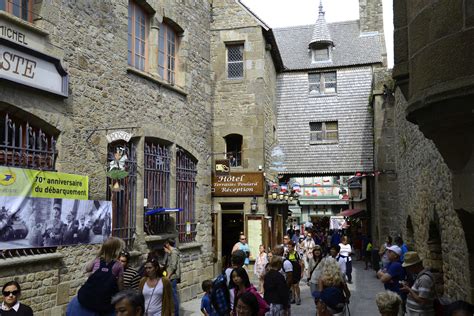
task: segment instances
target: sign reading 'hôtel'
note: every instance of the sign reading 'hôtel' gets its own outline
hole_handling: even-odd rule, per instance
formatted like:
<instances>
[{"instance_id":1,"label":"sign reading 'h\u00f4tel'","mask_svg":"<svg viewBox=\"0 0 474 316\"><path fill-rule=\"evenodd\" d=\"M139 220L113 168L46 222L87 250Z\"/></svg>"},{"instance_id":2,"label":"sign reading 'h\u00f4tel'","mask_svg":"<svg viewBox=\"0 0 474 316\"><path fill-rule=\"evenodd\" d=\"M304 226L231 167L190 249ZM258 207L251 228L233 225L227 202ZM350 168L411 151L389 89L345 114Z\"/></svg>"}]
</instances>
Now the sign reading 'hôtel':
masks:
<instances>
[{"instance_id":1,"label":"sign reading 'h\u00f4tel'","mask_svg":"<svg viewBox=\"0 0 474 316\"><path fill-rule=\"evenodd\" d=\"M8 25L3 25L0 19L0 79L6 80L65 97L68 95L68 77L66 72L62 67L59 59L45 54L29 47L28 34Z\"/></svg>"},{"instance_id":2,"label":"sign reading 'h\u00f4tel'","mask_svg":"<svg viewBox=\"0 0 474 316\"><path fill-rule=\"evenodd\" d=\"M264 194L264 177L262 172L248 172L246 173L232 172L227 175L213 175L212 184L212 196L261 196Z\"/></svg>"}]
</instances>

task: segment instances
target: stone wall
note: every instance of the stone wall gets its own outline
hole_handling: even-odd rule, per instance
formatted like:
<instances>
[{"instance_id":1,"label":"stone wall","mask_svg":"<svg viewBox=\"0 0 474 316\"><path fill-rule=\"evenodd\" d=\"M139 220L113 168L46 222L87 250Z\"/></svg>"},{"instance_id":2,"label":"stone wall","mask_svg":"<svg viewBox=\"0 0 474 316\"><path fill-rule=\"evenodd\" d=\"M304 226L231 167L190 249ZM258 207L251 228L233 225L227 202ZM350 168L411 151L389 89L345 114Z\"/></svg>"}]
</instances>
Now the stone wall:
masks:
<instances>
[{"instance_id":1,"label":"stone wall","mask_svg":"<svg viewBox=\"0 0 474 316\"><path fill-rule=\"evenodd\" d=\"M203 280L213 276L212 265L210 198L210 163L207 159L211 146L211 129L210 26L210 9L208 1L147 1L156 14L150 14L154 26L165 18L176 22L185 31L179 39L176 85L169 84L160 78L154 68L143 73L127 66L127 0L113 1L69 1L53 0L42 2L34 8L42 19L35 24L44 34L44 40L55 48L54 54L61 59L69 75L69 98L63 99L13 84L1 84L0 89L0 104L2 109L30 119L35 125L58 131L58 158L56 166L58 171L89 175L90 199L106 200L106 187L105 166L107 157L106 128L132 127L133 140L138 146L137 209L134 265L142 261L140 255L162 244L164 236L146 236L143 232L143 181L144 141L146 137L160 139L170 144L174 156L178 145L197 159L196 212L197 234L195 243L178 245L183 255L183 279L180 285L181 299L185 301L197 296L201 291L200 285ZM98 246L59 247L55 253L0 260L1 282L14 278L20 281L24 289L24 302L32 305L36 315L63 315L67 303L86 278L82 271L84 264L95 256ZM176 174L171 172L171 206L174 206ZM35 32L28 27L25 32Z\"/></svg>"},{"instance_id":2,"label":"stone wall","mask_svg":"<svg viewBox=\"0 0 474 316\"><path fill-rule=\"evenodd\" d=\"M425 265L437 271L440 285L444 284L444 294L454 299L470 300L468 251L461 223L454 209L451 185L451 173L432 141L425 138L417 126L406 120L407 103L398 87L393 100L389 98L375 114L376 120L382 120L382 137L376 138L377 168L395 164L395 174L378 175L378 196L375 216L378 220L378 236L380 243L387 234L400 235L407 241L409 247L419 253ZM391 194L398 198L394 199L387 197ZM439 291L443 291L443 286L437 286ZM389 181L389 175L394 179ZM386 155L393 155L390 159Z\"/></svg>"}]
</instances>

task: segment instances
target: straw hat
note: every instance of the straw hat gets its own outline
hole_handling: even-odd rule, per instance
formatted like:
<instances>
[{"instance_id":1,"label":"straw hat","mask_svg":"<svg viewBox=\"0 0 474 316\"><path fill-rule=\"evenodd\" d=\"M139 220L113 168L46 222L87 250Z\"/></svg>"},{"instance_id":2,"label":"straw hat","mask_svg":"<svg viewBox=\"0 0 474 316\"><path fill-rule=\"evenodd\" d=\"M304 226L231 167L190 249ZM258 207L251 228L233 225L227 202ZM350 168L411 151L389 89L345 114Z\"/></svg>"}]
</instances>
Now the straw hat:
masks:
<instances>
[{"instance_id":1,"label":"straw hat","mask_svg":"<svg viewBox=\"0 0 474 316\"><path fill-rule=\"evenodd\" d=\"M402 265L404 267L408 267L416 264L421 262L422 261L419 256L417 252L411 251L407 252L406 252L404 257L404 261Z\"/></svg>"}]
</instances>

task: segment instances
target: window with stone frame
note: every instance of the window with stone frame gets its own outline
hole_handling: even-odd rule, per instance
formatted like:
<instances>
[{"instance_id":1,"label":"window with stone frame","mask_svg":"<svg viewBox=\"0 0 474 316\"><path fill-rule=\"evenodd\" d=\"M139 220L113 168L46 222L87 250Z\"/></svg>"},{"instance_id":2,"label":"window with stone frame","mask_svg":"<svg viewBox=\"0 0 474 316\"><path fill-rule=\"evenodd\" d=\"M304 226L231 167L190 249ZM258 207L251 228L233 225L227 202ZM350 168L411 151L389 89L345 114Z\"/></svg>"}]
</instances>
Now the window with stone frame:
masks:
<instances>
[{"instance_id":1,"label":"window with stone frame","mask_svg":"<svg viewBox=\"0 0 474 316\"><path fill-rule=\"evenodd\" d=\"M29 121L24 119L25 115L13 115L7 112L0 112L0 165L10 167L51 171L55 171L55 164L57 156L56 145L57 133L53 132L54 128L50 126L50 131L46 131L42 128ZM0 250L0 259L28 256L30 255L54 253L56 250L56 246L47 246L44 242L43 235L40 234L38 239L30 238L29 244L36 248L8 249ZM14 218L14 214L7 221L4 217L1 221L7 224L0 229L0 241L13 241L19 237L18 232L15 232L8 223ZM46 221L42 212L36 212L34 217L37 224ZM38 201L37 205L44 201L47 205L47 207L51 207L49 199L35 199ZM21 221L17 221L15 225L21 228ZM34 227L29 227L29 231L33 231ZM5 213L0 216L5 217Z\"/></svg>"},{"instance_id":2,"label":"window with stone frame","mask_svg":"<svg viewBox=\"0 0 474 316\"><path fill-rule=\"evenodd\" d=\"M176 31L170 26L162 22L159 27L158 52L158 73L163 79L172 84L176 83L175 82L176 66L177 57L178 43L178 36Z\"/></svg>"},{"instance_id":3,"label":"window with stone frame","mask_svg":"<svg viewBox=\"0 0 474 316\"><path fill-rule=\"evenodd\" d=\"M338 121L328 121L326 122L309 122L310 132L310 144L329 143L338 143Z\"/></svg>"},{"instance_id":4,"label":"window with stone frame","mask_svg":"<svg viewBox=\"0 0 474 316\"><path fill-rule=\"evenodd\" d=\"M148 47L148 38L149 18L147 12L134 1L129 1L128 8L128 65L142 71L147 71Z\"/></svg>"},{"instance_id":5,"label":"window with stone frame","mask_svg":"<svg viewBox=\"0 0 474 316\"><path fill-rule=\"evenodd\" d=\"M224 137L226 144L226 159L230 160L229 161L229 166L234 167L242 166L242 147L243 139L242 135L236 134L230 134Z\"/></svg>"},{"instance_id":6,"label":"window with stone frame","mask_svg":"<svg viewBox=\"0 0 474 316\"><path fill-rule=\"evenodd\" d=\"M32 12L33 0L0 0L0 11L5 11L21 19L29 22L33 22L33 16Z\"/></svg>"},{"instance_id":7,"label":"window with stone frame","mask_svg":"<svg viewBox=\"0 0 474 316\"><path fill-rule=\"evenodd\" d=\"M244 43L238 44L226 44L227 54L227 79L242 79L244 75Z\"/></svg>"},{"instance_id":8,"label":"window with stone frame","mask_svg":"<svg viewBox=\"0 0 474 316\"><path fill-rule=\"evenodd\" d=\"M313 64L315 62L329 61L330 57L329 53L329 49L328 47L324 47L326 48L314 49L312 51L312 60Z\"/></svg>"},{"instance_id":9,"label":"window with stone frame","mask_svg":"<svg viewBox=\"0 0 474 316\"><path fill-rule=\"evenodd\" d=\"M114 164L129 173L126 177L120 180L115 180L107 177L107 198L112 201L112 235L120 238L124 240L129 250L133 247L134 237L136 226L137 183L137 149L133 139L129 142L117 141L108 145L108 170L110 170Z\"/></svg>"},{"instance_id":10,"label":"window with stone frame","mask_svg":"<svg viewBox=\"0 0 474 316\"><path fill-rule=\"evenodd\" d=\"M337 77L336 72L323 72L321 73L309 73L308 76L309 88L309 92L310 96L327 95L335 94L337 91L336 86L337 88Z\"/></svg>"},{"instance_id":11,"label":"window with stone frame","mask_svg":"<svg viewBox=\"0 0 474 316\"><path fill-rule=\"evenodd\" d=\"M147 202L146 209L170 208L170 183L171 153L169 145L153 139L145 139L145 146L144 191L144 197ZM145 216L144 226L144 231L149 235L155 235L174 232L174 228L171 224L171 219L168 213L164 214L157 213L153 215Z\"/></svg>"},{"instance_id":12,"label":"window with stone frame","mask_svg":"<svg viewBox=\"0 0 474 316\"><path fill-rule=\"evenodd\" d=\"M197 160L182 148L177 147L176 160L176 207L182 209L177 216L177 225L179 236L179 241L182 243L187 243L195 241L196 232L196 201L195 203L197 168Z\"/></svg>"}]
</instances>

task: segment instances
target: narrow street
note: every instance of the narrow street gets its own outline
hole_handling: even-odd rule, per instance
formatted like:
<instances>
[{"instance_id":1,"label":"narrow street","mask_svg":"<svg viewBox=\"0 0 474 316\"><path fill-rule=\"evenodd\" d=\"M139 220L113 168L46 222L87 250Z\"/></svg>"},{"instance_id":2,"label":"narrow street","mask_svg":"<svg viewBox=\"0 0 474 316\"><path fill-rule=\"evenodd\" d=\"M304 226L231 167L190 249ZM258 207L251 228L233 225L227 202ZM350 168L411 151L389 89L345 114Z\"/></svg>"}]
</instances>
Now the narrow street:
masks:
<instances>
[{"instance_id":1,"label":"narrow street","mask_svg":"<svg viewBox=\"0 0 474 316\"><path fill-rule=\"evenodd\" d=\"M383 291L383 287L379 280L375 276L375 272L372 270L364 270L364 263L360 261L354 261L353 268L353 284L349 284L349 288L351 292L350 311L352 316L374 316L379 315L375 302L375 296L378 292ZM315 307L314 301L310 294L309 287L302 283L301 288L301 293L302 303L300 306L293 304L291 308L292 314L297 316L302 315L310 316L311 315L315 315L316 308ZM194 316L203 315L200 311L200 302L202 295L196 299L182 304L182 316Z\"/></svg>"}]
</instances>

